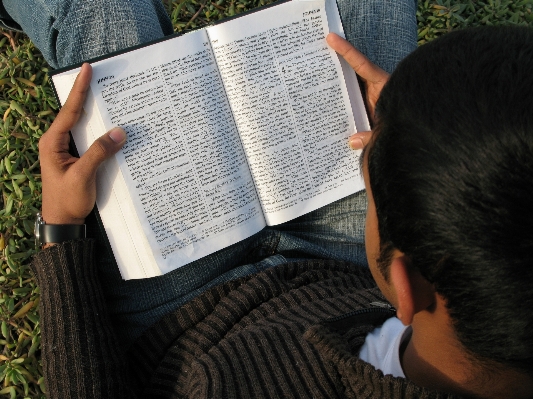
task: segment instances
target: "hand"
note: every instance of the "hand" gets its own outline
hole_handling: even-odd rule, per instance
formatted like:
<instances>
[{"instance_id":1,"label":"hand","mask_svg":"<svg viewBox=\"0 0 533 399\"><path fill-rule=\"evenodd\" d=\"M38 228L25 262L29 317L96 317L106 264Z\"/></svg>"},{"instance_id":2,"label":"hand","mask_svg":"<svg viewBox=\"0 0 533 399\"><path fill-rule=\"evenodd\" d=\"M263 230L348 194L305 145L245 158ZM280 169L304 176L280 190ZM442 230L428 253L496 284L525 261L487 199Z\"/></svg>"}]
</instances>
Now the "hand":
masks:
<instances>
[{"instance_id":1,"label":"hand","mask_svg":"<svg viewBox=\"0 0 533 399\"><path fill-rule=\"evenodd\" d=\"M349 137L349 145L352 149L357 150L363 149L368 143L370 140L372 136L372 131L362 131L356 133Z\"/></svg>"},{"instance_id":2,"label":"hand","mask_svg":"<svg viewBox=\"0 0 533 399\"><path fill-rule=\"evenodd\" d=\"M74 157L68 153L70 136L69 131L76 123L82 111L82 107L91 81L92 69L89 64L83 64L67 100L48 131L40 138L39 148L42 178L42 216L47 224L83 224L86 217L94 206L96 198L96 170L103 161L113 155L122 147L126 140L126 132L120 128L113 129L95 141L83 156L79 158Z\"/></svg>"},{"instance_id":3,"label":"hand","mask_svg":"<svg viewBox=\"0 0 533 399\"><path fill-rule=\"evenodd\" d=\"M389 78L389 74L374 64L346 40L333 33L329 33L326 39L329 45L339 54L343 57L359 76L365 84L366 92L366 100L371 120L374 121L374 117L375 107L381 91L383 87Z\"/></svg>"}]
</instances>

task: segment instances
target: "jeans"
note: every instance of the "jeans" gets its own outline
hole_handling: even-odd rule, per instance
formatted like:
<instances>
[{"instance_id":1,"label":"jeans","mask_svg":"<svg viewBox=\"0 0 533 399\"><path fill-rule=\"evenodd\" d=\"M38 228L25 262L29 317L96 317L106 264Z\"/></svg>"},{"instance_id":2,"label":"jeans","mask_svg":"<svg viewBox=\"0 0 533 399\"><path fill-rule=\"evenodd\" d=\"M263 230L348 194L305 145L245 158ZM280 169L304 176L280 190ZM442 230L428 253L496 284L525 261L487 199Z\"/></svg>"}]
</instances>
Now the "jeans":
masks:
<instances>
[{"instance_id":1,"label":"jeans","mask_svg":"<svg viewBox=\"0 0 533 399\"><path fill-rule=\"evenodd\" d=\"M220 283L248 275L294 259L315 258L343 260L354 263L354 267L366 266L364 243L364 230L366 206L366 192L360 192L279 226L269 227L247 239L160 277L140 280L123 281L106 246L98 239L96 257L110 312L122 341L126 346L162 316L189 301L203 291ZM54 67L63 67L172 33L172 25L160 0L3 0L6 11L24 30L39 48L48 62ZM374 62L390 73L400 60L416 47L416 0L337 0L346 35L349 41L365 53ZM101 237L93 214L86 220L93 237Z\"/></svg>"}]
</instances>

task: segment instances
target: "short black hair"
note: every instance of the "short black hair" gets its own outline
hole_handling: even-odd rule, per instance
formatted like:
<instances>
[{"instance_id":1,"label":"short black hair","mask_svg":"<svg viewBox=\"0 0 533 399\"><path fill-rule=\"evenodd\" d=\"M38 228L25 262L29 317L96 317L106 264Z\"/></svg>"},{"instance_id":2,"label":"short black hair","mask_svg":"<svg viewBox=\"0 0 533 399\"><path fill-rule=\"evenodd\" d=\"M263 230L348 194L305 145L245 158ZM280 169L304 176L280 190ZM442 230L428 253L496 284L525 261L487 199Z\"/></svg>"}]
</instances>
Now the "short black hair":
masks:
<instances>
[{"instance_id":1,"label":"short black hair","mask_svg":"<svg viewBox=\"0 0 533 399\"><path fill-rule=\"evenodd\" d=\"M400 63L383 90L376 109L377 123L368 156L370 183L377 211L381 251L379 263L382 272L387 278L391 248L397 248L407 255L412 263L446 300L459 341L475 359L493 362L531 374L533 367L533 29L526 27L486 27L454 31L420 47Z\"/></svg>"}]
</instances>

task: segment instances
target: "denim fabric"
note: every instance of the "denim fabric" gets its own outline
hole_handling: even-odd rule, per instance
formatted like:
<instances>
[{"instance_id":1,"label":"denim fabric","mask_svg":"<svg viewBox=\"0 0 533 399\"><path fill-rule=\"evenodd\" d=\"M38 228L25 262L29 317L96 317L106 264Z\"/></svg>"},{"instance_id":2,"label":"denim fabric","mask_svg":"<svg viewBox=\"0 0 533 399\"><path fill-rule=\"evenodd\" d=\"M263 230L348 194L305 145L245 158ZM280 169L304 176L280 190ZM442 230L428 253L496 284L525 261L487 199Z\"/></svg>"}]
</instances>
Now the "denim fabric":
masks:
<instances>
[{"instance_id":1,"label":"denim fabric","mask_svg":"<svg viewBox=\"0 0 533 399\"><path fill-rule=\"evenodd\" d=\"M21 31L21 27L12 19L5 9L4 6L0 0L0 28L9 29L7 30Z\"/></svg>"},{"instance_id":2,"label":"denim fabric","mask_svg":"<svg viewBox=\"0 0 533 399\"><path fill-rule=\"evenodd\" d=\"M268 228L247 239L160 277L150 279L123 281L106 248L99 242L96 255L110 310L123 343L127 345L164 314L187 302L206 289L226 281L248 275L293 259L316 258L346 260L365 267L364 230L366 206L366 194L360 192L284 224ZM157 0L24 0L4 0L5 8L37 45L51 65L58 67L72 64L116 50L160 37L173 31L161 3ZM337 0L347 38L385 70L392 71L397 63L416 47L416 0ZM94 214L87 221L96 238Z\"/></svg>"},{"instance_id":3,"label":"denim fabric","mask_svg":"<svg viewBox=\"0 0 533 399\"><path fill-rule=\"evenodd\" d=\"M17 22L40 50L47 61L54 68L67 66L105 54L151 40L173 33L173 28L165 9L160 0L11 0L3 0L3 5L13 20Z\"/></svg>"},{"instance_id":4,"label":"denim fabric","mask_svg":"<svg viewBox=\"0 0 533 399\"><path fill-rule=\"evenodd\" d=\"M366 195L364 191L335 202L315 211L278 226L268 227L251 237L222 250L161 276L148 279L123 281L106 248L99 243L96 253L109 311L124 342L128 344L165 314L186 303L205 290L221 283L258 272L267 268L298 259L332 259L350 261L360 266L367 267L364 244L364 228L366 208ZM95 222L87 220L88 225L94 228Z\"/></svg>"},{"instance_id":5,"label":"denim fabric","mask_svg":"<svg viewBox=\"0 0 533 399\"><path fill-rule=\"evenodd\" d=\"M18 28L16 21L31 38L43 54L49 64L55 68L66 66L167 35L173 32L171 23L160 0L23 0L3 0L4 11L0 2L0 19L11 27ZM399 61L416 46L417 37L415 16L417 5L417 0L337 0L346 35L349 41L357 47L373 61L390 73Z\"/></svg>"},{"instance_id":6,"label":"denim fabric","mask_svg":"<svg viewBox=\"0 0 533 399\"><path fill-rule=\"evenodd\" d=\"M416 20L417 0L337 0L339 10L347 39L372 61L388 72L392 72L399 61L416 48L417 37Z\"/></svg>"}]
</instances>

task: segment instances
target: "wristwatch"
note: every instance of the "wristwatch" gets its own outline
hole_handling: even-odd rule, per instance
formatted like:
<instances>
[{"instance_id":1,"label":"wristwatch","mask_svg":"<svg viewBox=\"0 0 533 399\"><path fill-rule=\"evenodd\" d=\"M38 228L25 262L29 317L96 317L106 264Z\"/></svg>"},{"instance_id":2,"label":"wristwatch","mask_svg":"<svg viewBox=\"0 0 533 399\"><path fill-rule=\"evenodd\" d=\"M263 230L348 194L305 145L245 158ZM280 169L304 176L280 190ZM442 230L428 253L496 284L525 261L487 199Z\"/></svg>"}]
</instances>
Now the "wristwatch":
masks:
<instances>
[{"instance_id":1,"label":"wristwatch","mask_svg":"<svg viewBox=\"0 0 533 399\"><path fill-rule=\"evenodd\" d=\"M48 243L58 243L79 238L86 238L86 225L60 225L46 224L40 213L37 213L35 224L35 236L36 246L39 250L44 245Z\"/></svg>"}]
</instances>

